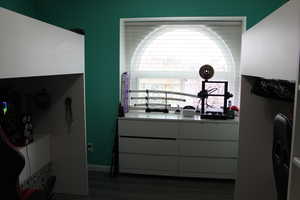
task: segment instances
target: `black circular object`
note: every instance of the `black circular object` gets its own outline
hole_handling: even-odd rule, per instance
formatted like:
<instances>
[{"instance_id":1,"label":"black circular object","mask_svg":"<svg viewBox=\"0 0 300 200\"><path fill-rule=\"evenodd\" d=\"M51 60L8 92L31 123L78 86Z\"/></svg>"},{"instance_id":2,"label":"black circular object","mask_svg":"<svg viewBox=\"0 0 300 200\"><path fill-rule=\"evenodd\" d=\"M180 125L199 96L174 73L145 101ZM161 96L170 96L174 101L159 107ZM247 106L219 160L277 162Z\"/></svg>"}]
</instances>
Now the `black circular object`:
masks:
<instances>
[{"instance_id":1,"label":"black circular object","mask_svg":"<svg viewBox=\"0 0 300 200\"><path fill-rule=\"evenodd\" d=\"M201 77L206 80L207 80L213 77L214 73L214 70L212 66L207 64L202 66L201 66L199 70L199 73L200 77Z\"/></svg>"}]
</instances>

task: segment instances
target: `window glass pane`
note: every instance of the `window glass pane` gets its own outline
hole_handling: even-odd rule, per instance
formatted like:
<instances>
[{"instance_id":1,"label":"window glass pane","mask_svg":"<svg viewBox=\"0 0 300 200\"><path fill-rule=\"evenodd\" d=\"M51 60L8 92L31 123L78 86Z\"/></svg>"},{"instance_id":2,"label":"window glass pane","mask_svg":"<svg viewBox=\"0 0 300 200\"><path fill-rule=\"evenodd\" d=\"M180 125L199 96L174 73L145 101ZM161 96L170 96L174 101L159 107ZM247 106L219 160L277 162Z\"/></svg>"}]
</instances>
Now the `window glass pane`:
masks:
<instances>
[{"instance_id":1,"label":"window glass pane","mask_svg":"<svg viewBox=\"0 0 300 200\"><path fill-rule=\"evenodd\" d=\"M152 90L163 90L174 91L178 92L181 91L181 87L180 80L178 79L167 79L149 78L142 78L138 80L139 84L138 89L141 90L147 90L145 89Z\"/></svg>"},{"instance_id":2,"label":"window glass pane","mask_svg":"<svg viewBox=\"0 0 300 200\"><path fill-rule=\"evenodd\" d=\"M147 40L140 50L141 54L136 55L136 66L139 71L186 71L197 72L200 66L208 63L215 67L215 71L227 71L228 69L225 56L218 44L208 35L209 31L202 26L198 26L196 30L189 28L181 27L171 27L165 26L156 33L154 38Z\"/></svg>"},{"instance_id":3,"label":"window glass pane","mask_svg":"<svg viewBox=\"0 0 300 200\"><path fill-rule=\"evenodd\" d=\"M180 92L181 90L181 81L178 79L168 79L148 78L141 78L139 79L138 80L138 90L158 90L169 91ZM152 99L151 98L150 103L161 104L165 104L165 100L163 99ZM150 92L149 97L158 97L165 98L165 94L161 93L151 93ZM133 105L137 103L142 104L146 103L145 99L141 100L137 100L131 101L132 106ZM142 97L146 97L146 93L136 93L138 94L134 94L131 96ZM179 95L169 95L166 97L181 98L177 96ZM171 106L175 106L178 104L174 104L174 100L167 103L173 105Z\"/></svg>"}]
</instances>

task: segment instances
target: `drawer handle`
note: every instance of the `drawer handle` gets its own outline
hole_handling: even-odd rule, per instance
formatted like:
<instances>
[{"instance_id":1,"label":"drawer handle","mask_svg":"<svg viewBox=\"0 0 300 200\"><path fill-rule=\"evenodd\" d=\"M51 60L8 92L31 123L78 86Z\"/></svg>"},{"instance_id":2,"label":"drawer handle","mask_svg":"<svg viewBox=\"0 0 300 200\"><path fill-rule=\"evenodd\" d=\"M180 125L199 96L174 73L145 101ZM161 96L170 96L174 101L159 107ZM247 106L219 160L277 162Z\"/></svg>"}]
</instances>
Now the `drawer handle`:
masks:
<instances>
[{"instance_id":1,"label":"drawer handle","mask_svg":"<svg viewBox=\"0 0 300 200\"><path fill-rule=\"evenodd\" d=\"M144 139L159 140L176 140L176 138L172 138L158 137L148 137L134 136L120 136L120 138L127 138L140 139Z\"/></svg>"}]
</instances>

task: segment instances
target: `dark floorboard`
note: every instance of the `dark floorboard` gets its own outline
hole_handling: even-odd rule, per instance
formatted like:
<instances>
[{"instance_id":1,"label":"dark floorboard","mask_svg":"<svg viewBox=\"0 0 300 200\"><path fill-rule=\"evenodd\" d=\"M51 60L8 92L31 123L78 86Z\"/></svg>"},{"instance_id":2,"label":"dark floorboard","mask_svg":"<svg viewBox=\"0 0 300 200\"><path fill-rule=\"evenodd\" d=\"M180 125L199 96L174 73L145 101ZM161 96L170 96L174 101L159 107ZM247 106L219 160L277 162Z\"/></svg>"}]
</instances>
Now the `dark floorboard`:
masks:
<instances>
[{"instance_id":1,"label":"dark floorboard","mask_svg":"<svg viewBox=\"0 0 300 200\"><path fill-rule=\"evenodd\" d=\"M115 178L111 178L108 174L99 172L89 172L89 183L90 193L88 197L84 197L68 195L56 195L54 200L233 200L234 186L234 181L226 180L200 179L177 178L135 175L121 175Z\"/></svg>"}]
</instances>

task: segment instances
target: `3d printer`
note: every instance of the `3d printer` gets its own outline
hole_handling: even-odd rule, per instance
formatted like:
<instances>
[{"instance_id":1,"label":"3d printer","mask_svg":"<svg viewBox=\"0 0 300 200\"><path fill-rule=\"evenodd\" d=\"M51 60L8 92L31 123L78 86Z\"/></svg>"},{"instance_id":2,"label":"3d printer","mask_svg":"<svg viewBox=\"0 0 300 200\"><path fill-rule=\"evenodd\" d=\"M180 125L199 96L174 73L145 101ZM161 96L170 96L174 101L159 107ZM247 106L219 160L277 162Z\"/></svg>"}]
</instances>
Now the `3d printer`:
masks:
<instances>
[{"instance_id":1,"label":"3d printer","mask_svg":"<svg viewBox=\"0 0 300 200\"><path fill-rule=\"evenodd\" d=\"M208 81L213 77L214 73L214 70L212 66L208 65L204 65L199 69L199 73L200 77L204 79L204 81L202 81L202 90L198 93L197 97L201 99L201 118L206 119L227 119L234 118L234 113L228 111L228 99L229 99L234 96L228 91L228 81ZM223 102L222 111L207 111L206 108L207 108L206 104L207 100L210 97L219 97L223 98ZM209 89L206 87L210 84L222 84L221 88L224 88L220 91L224 91L221 93L213 93L218 90L217 88L213 88Z\"/></svg>"}]
</instances>

